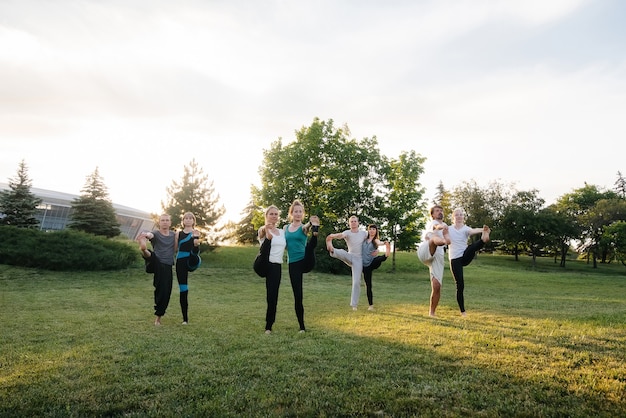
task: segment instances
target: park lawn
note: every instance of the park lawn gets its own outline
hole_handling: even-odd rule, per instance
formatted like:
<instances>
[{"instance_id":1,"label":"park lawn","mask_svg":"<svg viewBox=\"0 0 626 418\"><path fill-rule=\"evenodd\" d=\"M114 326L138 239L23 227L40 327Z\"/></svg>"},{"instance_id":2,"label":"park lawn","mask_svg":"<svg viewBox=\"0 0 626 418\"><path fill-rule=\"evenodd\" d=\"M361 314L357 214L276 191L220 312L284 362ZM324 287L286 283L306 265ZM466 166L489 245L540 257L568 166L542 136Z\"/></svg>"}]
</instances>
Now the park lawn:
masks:
<instances>
[{"instance_id":1,"label":"park lawn","mask_svg":"<svg viewBox=\"0 0 626 418\"><path fill-rule=\"evenodd\" d=\"M459 316L453 281L447 269L437 318L428 318L429 283L427 271L412 253L397 253L396 272L391 272L391 259L374 273L375 312L368 311L364 285L358 311L350 310L350 276L313 273L305 275L304 294L306 333L299 334L288 275L284 267L276 324L272 335L264 335L265 295L264 280L255 275L251 267L257 247L222 247L204 256L201 268L190 274L190 325L182 326L176 286L162 327L153 326L152 279L139 265L126 271L77 273L51 272L0 265L0 416L86 417L93 416L159 417L174 416L230 417L317 416L482 416L607 417L626 416L626 267L619 265L601 265L596 269L581 261L570 261L564 270L549 259L540 259L534 268L527 256L516 262L509 256L481 255L465 269L467 318Z\"/></svg>"}]
</instances>

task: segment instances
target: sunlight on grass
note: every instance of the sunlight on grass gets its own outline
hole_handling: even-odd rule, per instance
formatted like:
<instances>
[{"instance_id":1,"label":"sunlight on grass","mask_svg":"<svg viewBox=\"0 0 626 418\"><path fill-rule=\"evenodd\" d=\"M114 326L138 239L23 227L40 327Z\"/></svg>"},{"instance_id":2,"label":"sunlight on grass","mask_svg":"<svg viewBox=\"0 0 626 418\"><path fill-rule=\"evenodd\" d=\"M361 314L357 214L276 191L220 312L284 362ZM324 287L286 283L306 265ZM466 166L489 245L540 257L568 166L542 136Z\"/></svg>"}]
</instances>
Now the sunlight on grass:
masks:
<instances>
[{"instance_id":1,"label":"sunlight on grass","mask_svg":"<svg viewBox=\"0 0 626 418\"><path fill-rule=\"evenodd\" d=\"M288 276L285 266L273 335L264 335L265 284L250 270L255 248L223 248L203 258L203 266L190 276L190 324L182 327L176 285L162 327L153 326L151 278L140 269L105 273L50 273L0 266L2 340L0 350L0 416L381 416L622 416L626 414L626 300L623 275L603 273L595 277L578 265L564 276L559 270L536 272L514 269L508 261L483 257L466 270L468 317L460 317L448 270L437 318L428 317L429 282L424 268L377 271L374 277L375 311L368 311L363 286L359 311L350 309L350 277L312 273L305 275L304 292L306 334L299 334Z\"/></svg>"}]
</instances>

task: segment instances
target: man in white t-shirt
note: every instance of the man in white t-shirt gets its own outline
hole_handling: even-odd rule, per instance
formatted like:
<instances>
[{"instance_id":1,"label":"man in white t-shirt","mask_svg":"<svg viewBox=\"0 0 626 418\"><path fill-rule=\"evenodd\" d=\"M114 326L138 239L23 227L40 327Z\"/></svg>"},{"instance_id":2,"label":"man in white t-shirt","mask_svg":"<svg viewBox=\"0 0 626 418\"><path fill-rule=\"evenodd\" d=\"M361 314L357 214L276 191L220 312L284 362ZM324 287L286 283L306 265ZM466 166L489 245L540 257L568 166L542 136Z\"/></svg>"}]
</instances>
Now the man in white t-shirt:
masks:
<instances>
[{"instance_id":1,"label":"man in white t-shirt","mask_svg":"<svg viewBox=\"0 0 626 418\"><path fill-rule=\"evenodd\" d=\"M429 267L429 275L431 283L431 290L429 315L432 317L436 316L435 311L439 302L443 277L444 265L444 246L450 244L450 239L448 231L448 225L443 222L444 217L443 208L439 205L435 205L430 209L430 213L432 220L426 225L426 229L423 232L423 240L417 250L418 257L425 265Z\"/></svg>"},{"instance_id":2,"label":"man in white t-shirt","mask_svg":"<svg viewBox=\"0 0 626 418\"><path fill-rule=\"evenodd\" d=\"M359 229L359 218L354 215L349 218L349 223L350 229L337 233L331 234L326 237L326 245L331 257L336 258L342 261L346 264L351 267L352 277L351 305L353 310L357 310L358 303L360 295L361 280L361 276L363 268L362 253L362 244L369 234L365 231ZM334 248L332 244L332 239L343 239L347 242L348 251Z\"/></svg>"}]
</instances>

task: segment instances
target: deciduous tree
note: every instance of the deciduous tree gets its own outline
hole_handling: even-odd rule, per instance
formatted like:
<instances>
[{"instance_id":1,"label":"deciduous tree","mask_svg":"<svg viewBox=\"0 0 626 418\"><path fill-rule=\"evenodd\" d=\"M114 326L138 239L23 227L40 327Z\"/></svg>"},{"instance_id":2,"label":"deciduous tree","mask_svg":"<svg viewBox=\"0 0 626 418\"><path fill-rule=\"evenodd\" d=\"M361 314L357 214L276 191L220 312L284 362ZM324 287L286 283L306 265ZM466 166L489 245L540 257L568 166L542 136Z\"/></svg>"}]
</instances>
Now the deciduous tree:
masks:
<instances>
[{"instance_id":1,"label":"deciduous tree","mask_svg":"<svg viewBox=\"0 0 626 418\"><path fill-rule=\"evenodd\" d=\"M261 187L252 186L252 198L255 206L260 209L272 204L280 208L284 217L291 202L296 198L302 201L309 215L316 214L322 221L321 240L327 233L346 229L349 217L353 214L359 216L361 224L376 223L393 238L393 231L401 231L403 242L408 242L415 237L419 228L418 214L422 212L423 189L417 180L423 172L423 158L414 152L403 153L397 160L390 160L380 154L377 138L351 139L348 127L336 128L332 120L324 121L315 118L312 124L297 131L295 141L285 145L280 138L272 143L269 150L264 151L264 159L259 169ZM264 217L256 214L253 218L255 229L261 226Z\"/></svg>"},{"instance_id":2,"label":"deciduous tree","mask_svg":"<svg viewBox=\"0 0 626 418\"><path fill-rule=\"evenodd\" d=\"M603 239L613 250L615 258L621 262L622 264L626 266L626 221L617 221L606 227L603 233Z\"/></svg>"},{"instance_id":3,"label":"deciduous tree","mask_svg":"<svg viewBox=\"0 0 626 418\"><path fill-rule=\"evenodd\" d=\"M389 159L386 174L386 189L384 190L383 209L380 217L387 223L384 228L390 235L394 244L393 261L392 265L395 270L395 249L413 251L420 239L421 231L424 226L424 187L420 184L419 179L424 170L423 165L426 159L414 151L400 153L399 159Z\"/></svg>"},{"instance_id":4,"label":"deciduous tree","mask_svg":"<svg viewBox=\"0 0 626 418\"><path fill-rule=\"evenodd\" d=\"M625 179L620 171L617 172L617 177L618 177L615 183L615 190L618 195L621 199L626 199L626 179Z\"/></svg>"},{"instance_id":5,"label":"deciduous tree","mask_svg":"<svg viewBox=\"0 0 626 418\"><path fill-rule=\"evenodd\" d=\"M284 217L289 206L294 199L301 200L309 214L317 214L322 220L326 230L346 227L349 216L355 214L364 217L363 222L368 222L373 213L380 208L380 196L375 193L377 185L382 184L381 159L375 138L359 140L349 139L350 132L347 126L336 128L332 120L322 121L316 118L309 127L303 127L296 133L296 140L284 146L281 138L272 143L269 150L265 150L262 164L259 169L262 186L253 192L255 205L263 208L273 203L280 208Z\"/></svg>"},{"instance_id":6,"label":"deciduous tree","mask_svg":"<svg viewBox=\"0 0 626 418\"><path fill-rule=\"evenodd\" d=\"M617 198L617 194L612 191L603 191L598 186L585 183L584 187L576 189L560 197L557 202L558 207L568 215L574 219L580 232L578 239L579 244L578 249L581 253L587 253L587 257L591 259L593 263L593 267L597 269L598 241L602 234L593 220L595 216L593 210L599 200Z\"/></svg>"}]
</instances>

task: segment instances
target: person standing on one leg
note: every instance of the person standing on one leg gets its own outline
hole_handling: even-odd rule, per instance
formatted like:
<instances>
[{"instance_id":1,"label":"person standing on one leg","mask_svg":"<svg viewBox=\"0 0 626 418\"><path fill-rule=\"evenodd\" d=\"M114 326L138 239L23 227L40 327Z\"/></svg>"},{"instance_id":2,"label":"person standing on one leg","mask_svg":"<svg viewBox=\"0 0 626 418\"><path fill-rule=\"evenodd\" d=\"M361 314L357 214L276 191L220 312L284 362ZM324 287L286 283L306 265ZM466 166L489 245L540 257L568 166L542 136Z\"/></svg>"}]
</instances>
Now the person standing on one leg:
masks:
<instances>
[{"instance_id":1,"label":"person standing on one leg","mask_svg":"<svg viewBox=\"0 0 626 418\"><path fill-rule=\"evenodd\" d=\"M368 310L374 310L373 301L372 280L373 270L377 269L390 255L390 243L387 241L384 242L386 249L385 255L378 255L378 247L384 244L380 240L378 228L376 224L369 224L367 230L368 236L362 245L363 275L366 286L367 297L369 305Z\"/></svg>"},{"instance_id":2,"label":"person standing on one leg","mask_svg":"<svg viewBox=\"0 0 626 418\"><path fill-rule=\"evenodd\" d=\"M200 240L200 232L194 229L196 221L195 216L190 212L186 212L183 216L182 222L183 226L183 230L178 233L178 251L176 257L176 275L179 286L179 296L183 322L183 326L188 324L188 277L190 269L190 257L192 253L197 254L199 250Z\"/></svg>"},{"instance_id":3,"label":"person standing on one leg","mask_svg":"<svg viewBox=\"0 0 626 418\"><path fill-rule=\"evenodd\" d=\"M450 239L448 231L448 227L443 221L443 208L439 205L435 205L430 209L431 220L426 226L423 235L423 240L420 244L417 250L418 257L425 265L429 267L429 275L431 283L431 291L429 316L436 317L436 311L440 298L444 266L444 246L450 244Z\"/></svg>"},{"instance_id":4,"label":"person standing on one leg","mask_svg":"<svg viewBox=\"0 0 626 418\"><path fill-rule=\"evenodd\" d=\"M155 306L155 325L161 325L161 319L164 315L169 304L172 289L173 275L172 268L177 246L177 234L171 230L171 217L167 214L162 214L159 218L159 229L152 232L143 232L139 235L140 249L145 259L148 252L146 248L146 238L150 240L153 248L153 253L147 257L154 257L154 277L153 281Z\"/></svg>"},{"instance_id":5,"label":"person standing on one leg","mask_svg":"<svg viewBox=\"0 0 626 418\"><path fill-rule=\"evenodd\" d=\"M346 264L351 267L352 277L352 285L351 300L350 304L353 310L357 310L358 303L360 295L361 275L363 269L362 248L363 241L367 238L368 234L367 232L359 229L359 218L354 215L349 218L349 229L339 233L330 234L326 238L326 246L331 257L336 258L342 261ZM332 239L343 239L347 242L348 251L334 248L332 244Z\"/></svg>"},{"instance_id":6,"label":"person standing on one leg","mask_svg":"<svg viewBox=\"0 0 626 418\"><path fill-rule=\"evenodd\" d=\"M449 255L450 269L456 284L456 296L461 315L465 316L466 312L464 302L464 276L463 267L469 265L474 258L476 253L489 241L490 228L486 225L481 228L471 228L465 224L465 211L461 208L456 208L453 212L453 216L454 224L449 227L450 244L449 247ZM478 234L481 233L481 238L468 246L468 238L472 235Z\"/></svg>"},{"instance_id":7,"label":"person standing on one leg","mask_svg":"<svg viewBox=\"0 0 626 418\"><path fill-rule=\"evenodd\" d=\"M314 265L314 249L317 242L317 231L319 228L319 220L317 216L311 216L310 221L306 224L302 223L305 213L303 204L298 200L294 200L290 206L288 215L290 223L284 226L284 232L288 257L288 264L290 280L294 297L294 307L299 324L300 332L306 332L304 320L303 293L303 274L311 270ZM314 230L313 235L310 241L310 245L307 245L307 241L308 233L312 226Z\"/></svg>"},{"instance_id":8,"label":"person standing on one leg","mask_svg":"<svg viewBox=\"0 0 626 418\"><path fill-rule=\"evenodd\" d=\"M271 334L273 325L275 321L282 270L282 265L286 243L284 233L281 229L277 228L277 224L279 220L279 210L275 205L270 205L265 211L265 225L258 229L258 237L261 244L266 240L270 240L269 260L265 277L267 309L266 308L265 331L266 334Z\"/></svg>"}]
</instances>

